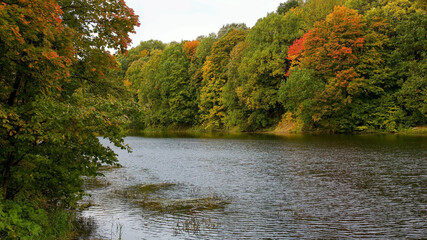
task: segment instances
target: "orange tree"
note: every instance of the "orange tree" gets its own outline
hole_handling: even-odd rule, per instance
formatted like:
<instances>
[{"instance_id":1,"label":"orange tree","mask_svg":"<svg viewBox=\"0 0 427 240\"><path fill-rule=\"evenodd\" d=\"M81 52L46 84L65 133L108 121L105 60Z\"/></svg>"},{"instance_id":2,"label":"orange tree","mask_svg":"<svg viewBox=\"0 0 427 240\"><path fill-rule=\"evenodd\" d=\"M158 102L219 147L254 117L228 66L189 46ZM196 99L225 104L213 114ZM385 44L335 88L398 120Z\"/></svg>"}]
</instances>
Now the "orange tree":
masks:
<instances>
[{"instance_id":1,"label":"orange tree","mask_svg":"<svg viewBox=\"0 0 427 240\"><path fill-rule=\"evenodd\" d=\"M354 10L345 7L337 6L332 13L327 16L325 20L316 23L304 38L304 47L303 58L301 61L301 67L315 70L314 81L321 81L325 83L324 90L318 91L315 97L315 106L314 113L312 117L314 121L319 123L324 127L331 130L335 130L347 125L347 123L343 123L344 116L348 114L347 110L352 101L353 97L357 96L364 87L365 81L355 69L359 61L365 41L364 37L362 17Z\"/></svg>"},{"instance_id":2,"label":"orange tree","mask_svg":"<svg viewBox=\"0 0 427 240\"><path fill-rule=\"evenodd\" d=\"M0 2L0 182L1 187L0 218L0 239L23 238L27 237L49 239L58 231L48 231L58 222L45 216L50 205L64 209L72 208L83 193L81 175L96 175L97 168L102 164L113 164L116 160L114 152L99 143L97 134L108 138L118 146L123 146L121 126L126 122L126 116L119 111L122 105L120 99L122 87L113 80L105 77L105 73L116 66L115 58L107 49L125 50L130 42L128 35L138 23L138 18L123 0L8 0Z\"/></svg>"}]
</instances>

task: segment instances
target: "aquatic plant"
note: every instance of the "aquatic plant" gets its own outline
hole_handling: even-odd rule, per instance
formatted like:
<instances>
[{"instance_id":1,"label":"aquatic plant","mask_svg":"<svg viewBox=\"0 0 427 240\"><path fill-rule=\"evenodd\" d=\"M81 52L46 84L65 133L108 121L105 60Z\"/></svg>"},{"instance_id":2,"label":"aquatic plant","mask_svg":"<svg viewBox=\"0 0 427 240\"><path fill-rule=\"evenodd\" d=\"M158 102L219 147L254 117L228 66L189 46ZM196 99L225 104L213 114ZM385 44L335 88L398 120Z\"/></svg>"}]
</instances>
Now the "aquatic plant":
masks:
<instances>
[{"instance_id":1,"label":"aquatic plant","mask_svg":"<svg viewBox=\"0 0 427 240\"><path fill-rule=\"evenodd\" d=\"M176 184L172 183L159 183L155 184L141 184L128 187L124 189L114 191L115 194L123 197L127 199L143 199L149 197L149 195L153 194L161 190L166 190L174 186L176 186Z\"/></svg>"},{"instance_id":2,"label":"aquatic plant","mask_svg":"<svg viewBox=\"0 0 427 240\"><path fill-rule=\"evenodd\" d=\"M166 213L187 212L195 212L207 210L213 210L223 208L232 202L228 199L223 199L212 196L207 197L196 198L186 199L146 199L135 201L139 206L145 209Z\"/></svg>"},{"instance_id":3,"label":"aquatic plant","mask_svg":"<svg viewBox=\"0 0 427 240\"><path fill-rule=\"evenodd\" d=\"M96 189L106 187L112 184L105 178L103 177L83 177L84 181L83 188L87 190L92 189Z\"/></svg>"},{"instance_id":4,"label":"aquatic plant","mask_svg":"<svg viewBox=\"0 0 427 240\"><path fill-rule=\"evenodd\" d=\"M158 196L158 192L164 190L177 186L177 184L171 183L159 183L157 184L142 184L128 187L122 190L116 190L114 194L121 196L144 209L151 211L165 213L190 212L195 212L207 210L213 210L226 207L225 206L231 203L231 199L215 194L208 196L179 199L172 199L162 198Z\"/></svg>"}]
</instances>

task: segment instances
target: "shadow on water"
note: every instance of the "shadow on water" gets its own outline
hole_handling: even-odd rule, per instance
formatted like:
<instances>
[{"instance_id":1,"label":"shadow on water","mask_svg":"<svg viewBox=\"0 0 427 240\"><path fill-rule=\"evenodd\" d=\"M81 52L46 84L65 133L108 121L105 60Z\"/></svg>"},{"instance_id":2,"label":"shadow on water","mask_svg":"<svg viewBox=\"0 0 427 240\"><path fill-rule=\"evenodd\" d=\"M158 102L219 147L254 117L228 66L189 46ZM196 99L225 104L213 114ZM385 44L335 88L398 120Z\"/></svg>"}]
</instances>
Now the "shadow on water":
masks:
<instances>
[{"instance_id":1,"label":"shadow on water","mask_svg":"<svg viewBox=\"0 0 427 240\"><path fill-rule=\"evenodd\" d=\"M134 131L128 136L148 138L180 138L217 139L225 139L248 140L265 140L300 141L308 143L315 143L320 141L326 143L335 144L342 141L346 142L355 143L379 145L386 144L401 144L405 142L409 144L416 142L426 142L427 135L411 135L389 134L321 134L317 133L309 134L290 134L260 133L248 133L242 132L238 133L216 132L188 132L148 131Z\"/></svg>"}]
</instances>

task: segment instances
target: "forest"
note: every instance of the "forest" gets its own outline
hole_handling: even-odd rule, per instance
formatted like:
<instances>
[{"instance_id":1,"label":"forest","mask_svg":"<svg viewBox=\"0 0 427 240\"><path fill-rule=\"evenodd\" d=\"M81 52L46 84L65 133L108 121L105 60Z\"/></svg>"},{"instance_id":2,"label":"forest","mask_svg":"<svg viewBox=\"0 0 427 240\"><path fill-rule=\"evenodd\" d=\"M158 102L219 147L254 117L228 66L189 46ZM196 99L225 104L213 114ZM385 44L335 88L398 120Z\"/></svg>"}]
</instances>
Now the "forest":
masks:
<instances>
[{"instance_id":1,"label":"forest","mask_svg":"<svg viewBox=\"0 0 427 240\"><path fill-rule=\"evenodd\" d=\"M118 56L120 70L114 73L133 93L138 108L132 126L138 129L167 129L171 130L192 128L209 131L255 131L274 130L294 132L314 131L331 132L395 132L415 126L427 124L426 51L427 43L426 30L427 22L425 1L395 0L370 1L366 0L313 0L307 1L291 0L280 5L277 10L258 20L252 28L237 23L227 24L216 33L188 41L165 43L154 40L142 42L126 54Z\"/></svg>"},{"instance_id":2,"label":"forest","mask_svg":"<svg viewBox=\"0 0 427 240\"><path fill-rule=\"evenodd\" d=\"M315 131L335 133L373 132L396 132L427 123L426 35L427 17L427 3L423 0L290 0L281 4L275 11L260 19L251 29L240 23L228 23L216 33L181 42L164 43L156 40L145 41L127 51L131 41L129 36L139 24L138 16L121 0L2 0L0 7L0 239L75 239L80 225L76 222L80 199L85 195L82 176L98 176L100 167L117 164L118 160L113 150L101 144L99 138L106 138L118 148L129 149L123 139L130 129L150 129L253 132L258 131L308 132Z\"/></svg>"}]
</instances>

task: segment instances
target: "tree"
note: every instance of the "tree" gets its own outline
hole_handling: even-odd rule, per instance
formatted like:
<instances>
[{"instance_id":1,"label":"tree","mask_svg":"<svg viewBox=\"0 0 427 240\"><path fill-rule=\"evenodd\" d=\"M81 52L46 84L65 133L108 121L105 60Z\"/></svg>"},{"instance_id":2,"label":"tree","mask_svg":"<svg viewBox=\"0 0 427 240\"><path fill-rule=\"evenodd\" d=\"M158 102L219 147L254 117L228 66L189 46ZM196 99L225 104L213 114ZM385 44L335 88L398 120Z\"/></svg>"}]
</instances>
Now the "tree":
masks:
<instances>
[{"instance_id":1,"label":"tree","mask_svg":"<svg viewBox=\"0 0 427 240\"><path fill-rule=\"evenodd\" d=\"M163 104L162 115L163 121L161 121L162 125L166 127L170 125L173 125L177 127L187 127L192 126L195 121L195 116L197 111L196 94L195 88L190 83L190 78L188 70L190 63L188 56L182 44L174 43L165 49L160 60L157 77L160 82L160 91Z\"/></svg>"},{"instance_id":2,"label":"tree","mask_svg":"<svg viewBox=\"0 0 427 240\"><path fill-rule=\"evenodd\" d=\"M324 83L320 80L315 78L314 74L314 70L310 69L302 69L297 67L297 68L292 69L289 77L287 81L283 81L278 92L278 101L282 103L286 111L293 113L296 118L300 118L303 122L305 128L311 128L314 124L312 117L314 113L313 111L315 104L314 97L320 92L324 89Z\"/></svg>"},{"instance_id":3,"label":"tree","mask_svg":"<svg viewBox=\"0 0 427 240\"><path fill-rule=\"evenodd\" d=\"M200 91L199 102L199 107L201 114L202 125L207 129L219 129L223 128L223 120L225 115L223 103L221 101L221 96L223 88L227 81L227 66L230 60L230 53L236 44L244 40L246 36L246 32L239 30L231 30L228 34L221 38L213 44L210 57L208 56L205 63L202 68L203 74L202 86Z\"/></svg>"},{"instance_id":4,"label":"tree","mask_svg":"<svg viewBox=\"0 0 427 240\"><path fill-rule=\"evenodd\" d=\"M152 127L161 126L158 114L160 113L159 109L161 109L162 103L162 99L160 89L161 83L158 79L159 66L162 55L162 51L158 50L152 53L152 55L148 61L144 63L139 74L136 75L139 83L135 87L138 93L138 102L140 106L142 115L140 124L144 126L148 126Z\"/></svg>"},{"instance_id":5,"label":"tree","mask_svg":"<svg viewBox=\"0 0 427 240\"><path fill-rule=\"evenodd\" d=\"M222 94L221 99L226 110L226 113L224 119L224 124L227 129L237 128L240 130L245 130L248 128L247 124L247 120L249 116L250 112L249 110L243 102L239 100L236 89L242 85L238 69L241 63L245 49L250 45L244 40L236 45L233 49L230 54L230 61L227 66L228 70L227 73L228 81L224 86Z\"/></svg>"},{"instance_id":6,"label":"tree","mask_svg":"<svg viewBox=\"0 0 427 240\"><path fill-rule=\"evenodd\" d=\"M408 114L411 122L422 125L427 123L427 79L426 81L427 65L426 55L427 49L427 33L426 29L427 23L427 13L419 11L410 15L407 19L397 26L396 31L395 44L399 47L394 52L393 57L400 57L402 62L398 65L400 70L406 71L407 77L403 83L401 89L397 92L398 102L404 107Z\"/></svg>"},{"instance_id":7,"label":"tree","mask_svg":"<svg viewBox=\"0 0 427 240\"><path fill-rule=\"evenodd\" d=\"M300 7L298 6L302 5L302 1L296 0L288 0L287 2L281 3L280 4L277 9L276 12L279 14L284 15L290 10L293 8Z\"/></svg>"},{"instance_id":8,"label":"tree","mask_svg":"<svg viewBox=\"0 0 427 240\"><path fill-rule=\"evenodd\" d=\"M183 44L184 49L187 59L192 60L194 59L196 54L197 48L200 43L200 41L196 40L192 40L194 41L188 41Z\"/></svg>"},{"instance_id":9,"label":"tree","mask_svg":"<svg viewBox=\"0 0 427 240\"><path fill-rule=\"evenodd\" d=\"M302 36L303 32L300 27L302 23L302 19L291 10L284 16L273 13L258 21L248 34L247 41L249 45L243 54L243 58L238 70L239 72L241 85L236 88L239 99L252 111L247 123L252 129L256 129L269 127L277 122L281 114L281 108L277 101L277 92L281 83L285 78L289 63L286 58L288 46L297 38Z\"/></svg>"},{"instance_id":10,"label":"tree","mask_svg":"<svg viewBox=\"0 0 427 240\"><path fill-rule=\"evenodd\" d=\"M126 73L129 67L131 67L132 63L137 60L141 61L142 57L145 61L147 61L153 51L158 50L162 50L165 48L165 44L160 41L156 40L151 40L147 41L142 41L138 46L131 49L123 54L120 54L117 58L118 63L119 61L120 66L119 71L119 75L124 76L125 76Z\"/></svg>"},{"instance_id":11,"label":"tree","mask_svg":"<svg viewBox=\"0 0 427 240\"><path fill-rule=\"evenodd\" d=\"M339 128L342 126L339 122L340 117L346 115L347 106L351 103L353 97L358 95L365 84L365 82L356 71L354 66L358 64L359 57L365 41L364 34L362 30L364 25L361 20L361 16L356 11L343 7L336 6L332 13L327 16L326 19L315 24L315 28L308 32L304 42L304 57L302 60L302 67L315 70L315 76L326 83L324 90L316 96L316 112L312 118L317 122L322 121L322 125L330 129Z\"/></svg>"},{"instance_id":12,"label":"tree","mask_svg":"<svg viewBox=\"0 0 427 240\"><path fill-rule=\"evenodd\" d=\"M324 20L327 15L334 11L334 7L337 6L343 5L346 1L347 0L308 0L310 1L306 1L302 7L304 21L307 27L307 29L311 29L314 25L316 22Z\"/></svg>"},{"instance_id":13,"label":"tree","mask_svg":"<svg viewBox=\"0 0 427 240\"><path fill-rule=\"evenodd\" d=\"M195 53L194 58L191 62L189 70L189 73L191 77L191 85L195 87L197 92L197 96L201 95L200 94L201 83L203 78L203 75L202 68L205 63L207 57L210 55L212 46L215 41L217 41L217 36L213 33L206 37L200 37L198 38L200 42L197 48Z\"/></svg>"},{"instance_id":14,"label":"tree","mask_svg":"<svg viewBox=\"0 0 427 240\"><path fill-rule=\"evenodd\" d=\"M234 30L236 30L247 31L248 29L245 23L230 23L232 24L227 24L222 26L220 30L218 31L217 38L219 39L223 37L229 33L230 32Z\"/></svg>"},{"instance_id":15,"label":"tree","mask_svg":"<svg viewBox=\"0 0 427 240\"><path fill-rule=\"evenodd\" d=\"M291 46L289 46L286 59L290 61L288 72L285 74L288 78L289 76L289 71L293 68L297 67L301 65L301 60L303 56L303 53L305 49L304 44L304 42L307 36L307 33L300 38L295 40Z\"/></svg>"},{"instance_id":16,"label":"tree","mask_svg":"<svg viewBox=\"0 0 427 240\"><path fill-rule=\"evenodd\" d=\"M96 1L88 1L22 0L20 1L3 1L0 5L0 83L2 87L0 91L0 168L1 198L5 201L43 199L49 204L66 207L73 206L82 194L81 175L96 175L97 168L102 164L113 164L116 160L114 152L99 143L96 133L108 138L118 146L123 146L121 128L127 120L122 110L123 102L119 101L120 91L125 90L112 79L105 78L105 73L116 66L115 59L106 49L109 48L124 51L130 42L128 35L138 23L137 16L121 0L100 3ZM0 236L8 235L13 232L0 230ZM32 234L36 237L43 233L39 232Z\"/></svg>"}]
</instances>

